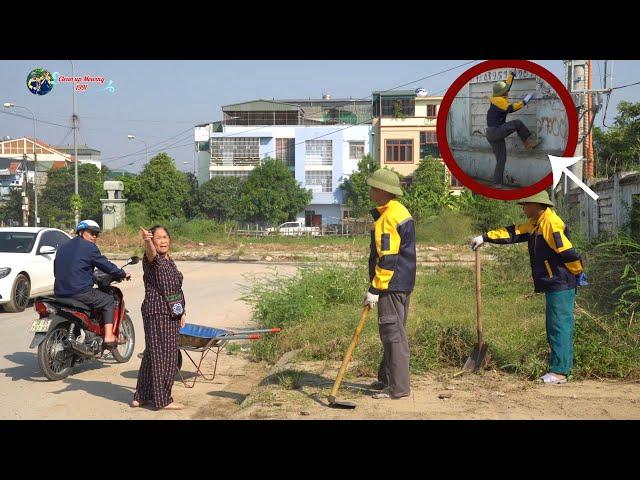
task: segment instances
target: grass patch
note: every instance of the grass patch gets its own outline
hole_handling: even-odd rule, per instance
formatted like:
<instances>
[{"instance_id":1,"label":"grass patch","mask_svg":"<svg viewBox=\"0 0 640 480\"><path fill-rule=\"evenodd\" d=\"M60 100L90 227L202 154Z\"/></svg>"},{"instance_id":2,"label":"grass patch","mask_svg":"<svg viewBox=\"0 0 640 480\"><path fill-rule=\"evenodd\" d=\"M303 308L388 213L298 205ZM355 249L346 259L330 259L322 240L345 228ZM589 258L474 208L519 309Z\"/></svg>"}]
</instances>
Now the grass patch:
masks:
<instances>
[{"instance_id":1,"label":"grass patch","mask_svg":"<svg viewBox=\"0 0 640 480\"><path fill-rule=\"evenodd\" d=\"M420 222L416 225L416 241L419 242L441 244L457 244L462 243L475 234L477 234L474 229L472 219L458 212L445 209L439 215L430 217Z\"/></svg>"},{"instance_id":2,"label":"grass patch","mask_svg":"<svg viewBox=\"0 0 640 480\"><path fill-rule=\"evenodd\" d=\"M368 283L364 263L354 269L326 266L302 270L294 277L272 280L255 286L251 296L255 309L255 320L266 326L283 328L280 334L251 344L251 356L258 360L275 361L288 351L300 349L299 360L342 360L360 315L362 298ZM536 378L546 371L548 348L545 330L545 295L534 294L527 251L523 245L486 248L497 260L483 264L482 277L482 309L485 339L491 355L491 367L526 378ZM416 287L412 296L408 327L412 372L419 373L445 368L461 367L476 342L474 270L468 267L453 266L419 270ZM631 325L606 317L601 319L587 312L576 315L575 360L573 376L577 378L640 378L640 329L637 322ZM355 375L368 376L375 375L382 353L377 326L377 312L372 312L356 349L351 370ZM582 288L579 292L579 305L583 301Z\"/></svg>"}]
</instances>

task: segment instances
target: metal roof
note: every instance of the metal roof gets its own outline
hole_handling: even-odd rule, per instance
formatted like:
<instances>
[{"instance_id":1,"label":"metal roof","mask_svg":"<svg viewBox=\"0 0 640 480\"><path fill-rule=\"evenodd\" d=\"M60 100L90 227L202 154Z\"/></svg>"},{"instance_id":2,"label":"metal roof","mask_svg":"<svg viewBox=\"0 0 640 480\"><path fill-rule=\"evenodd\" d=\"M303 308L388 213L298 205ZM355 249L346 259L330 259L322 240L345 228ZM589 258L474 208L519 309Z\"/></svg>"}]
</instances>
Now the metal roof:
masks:
<instances>
[{"instance_id":1,"label":"metal roof","mask_svg":"<svg viewBox=\"0 0 640 480\"><path fill-rule=\"evenodd\" d=\"M373 90L372 95L377 95L385 97L386 96L407 96L416 97L415 90L387 90L385 91L374 91Z\"/></svg>"},{"instance_id":2,"label":"metal roof","mask_svg":"<svg viewBox=\"0 0 640 480\"><path fill-rule=\"evenodd\" d=\"M294 105L281 102L260 99L251 101L234 104L226 105L222 107L223 112L226 111L234 111L238 112L245 111L249 112L252 111L299 111L300 109L299 105Z\"/></svg>"}]
</instances>

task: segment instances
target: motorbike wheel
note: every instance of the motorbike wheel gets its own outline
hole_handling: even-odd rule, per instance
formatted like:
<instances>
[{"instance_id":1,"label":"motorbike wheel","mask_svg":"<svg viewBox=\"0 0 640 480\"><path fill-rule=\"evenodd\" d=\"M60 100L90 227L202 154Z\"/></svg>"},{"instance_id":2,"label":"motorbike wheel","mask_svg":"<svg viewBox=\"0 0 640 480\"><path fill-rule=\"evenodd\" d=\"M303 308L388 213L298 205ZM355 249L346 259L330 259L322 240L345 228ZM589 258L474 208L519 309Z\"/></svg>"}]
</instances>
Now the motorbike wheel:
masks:
<instances>
[{"instance_id":1,"label":"motorbike wheel","mask_svg":"<svg viewBox=\"0 0 640 480\"><path fill-rule=\"evenodd\" d=\"M59 324L47 333L45 337L38 347L38 351L37 355L39 367L47 379L54 381L64 379L70 374L74 356L73 352L64 349L63 343L67 336L68 330L67 326Z\"/></svg>"},{"instance_id":2,"label":"motorbike wheel","mask_svg":"<svg viewBox=\"0 0 640 480\"><path fill-rule=\"evenodd\" d=\"M126 343L118 346L112 350L112 354L115 360L119 363L124 363L129 361L133 354L135 346L135 330L130 316L127 313L120 327L120 333L126 339Z\"/></svg>"}]
</instances>

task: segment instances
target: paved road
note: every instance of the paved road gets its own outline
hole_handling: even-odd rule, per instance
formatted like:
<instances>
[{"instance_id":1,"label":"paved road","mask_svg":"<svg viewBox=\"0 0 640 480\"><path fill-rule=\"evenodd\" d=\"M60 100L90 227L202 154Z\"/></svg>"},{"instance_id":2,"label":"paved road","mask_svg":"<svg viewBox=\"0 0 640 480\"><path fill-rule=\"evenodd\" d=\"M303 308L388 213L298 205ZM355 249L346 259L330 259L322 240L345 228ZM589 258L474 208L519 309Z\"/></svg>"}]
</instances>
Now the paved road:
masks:
<instances>
[{"instance_id":1,"label":"paved road","mask_svg":"<svg viewBox=\"0 0 640 480\"><path fill-rule=\"evenodd\" d=\"M144 337L140 308L144 295L141 264L129 267L133 280L120 284L125 296L125 301L133 320L137 337L134 357L126 364L117 364L112 360L92 361L79 365L71 376L61 381L50 382L41 374L37 365L36 350L28 348L32 338L28 328L37 315L31 306L22 313L0 313L0 419L108 419L131 418L187 418L209 398L213 391L224 382L225 366L222 360L220 365L223 382L188 390L176 383L173 394L176 400L187 404L189 409L179 412L157 412L145 409L132 409L127 406L135 388L140 361L135 354L144 350ZM252 281L275 270L285 274L295 271L295 267L264 264L194 262L177 262L185 278L184 285L189 323L220 327L241 327L250 325L251 308L239 298ZM226 362L228 368L234 363L230 356Z\"/></svg>"}]
</instances>

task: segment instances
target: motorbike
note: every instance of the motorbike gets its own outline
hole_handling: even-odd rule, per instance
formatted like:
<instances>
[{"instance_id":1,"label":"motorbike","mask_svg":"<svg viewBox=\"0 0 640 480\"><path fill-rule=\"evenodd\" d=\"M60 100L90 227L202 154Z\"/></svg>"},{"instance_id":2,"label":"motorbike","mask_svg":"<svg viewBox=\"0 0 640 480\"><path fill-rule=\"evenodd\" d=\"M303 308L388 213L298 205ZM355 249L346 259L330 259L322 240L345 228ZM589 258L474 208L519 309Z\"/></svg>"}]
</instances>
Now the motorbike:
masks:
<instances>
[{"instance_id":1,"label":"motorbike","mask_svg":"<svg viewBox=\"0 0 640 480\"><path fill-rule=\"evenodd\" d=\"M54 381L63 379L70 375L74 366L88 360L105 358L110 354L119 363L127 363L133 354L135 346L135 332L133 323L126 309L122 291L112 284L123 280L97 271L92 278L100 291L113 295L116 302L113 325L113 333L119 339L117 347L108 348L104 343L104 325L102 321L102 312L91 308L76 299L57 297L41 297L36 300L34 306L40 318L33 321L30 329L34 336L29 348L38 348L37 355L38 364L47 379ZM139 263L139 257L133 255L122 268Z\"/></svg>"}]
</instances>

